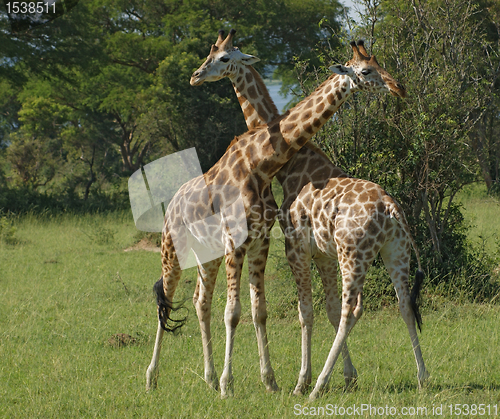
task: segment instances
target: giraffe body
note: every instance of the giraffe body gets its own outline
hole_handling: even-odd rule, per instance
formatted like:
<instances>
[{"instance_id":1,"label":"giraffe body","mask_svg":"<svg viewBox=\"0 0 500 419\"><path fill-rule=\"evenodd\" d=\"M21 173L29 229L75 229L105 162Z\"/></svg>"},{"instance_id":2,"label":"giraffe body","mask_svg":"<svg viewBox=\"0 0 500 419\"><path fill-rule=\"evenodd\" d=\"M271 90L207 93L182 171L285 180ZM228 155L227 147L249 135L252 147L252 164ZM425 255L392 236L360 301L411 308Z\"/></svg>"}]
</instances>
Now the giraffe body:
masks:
<instances>
[{"instance_id":1,"label":"giraffe body","mask_svg":"<svg viewBox=\"0 0 500 419\"><path fill-rule=\"evenodd\" d=\"M281 227L286 233L287 258L295 277L299 290L299 308L302 327L307 330L313 326L310 263L313 259L320 274L326 293L326 306L330 321L338 327L334 345L314 390L310 397L314 399L325 389L335 362L341 351L346 351L345 340L362 313L362 293L365 276L375 257L380 254L389 273L396 291L402 316L408 328L417 365L419 387L428 376L418 341L415 322L420 316L414 312L408 284L410 258L412 246L416 249L410 234L403 212L398 204L378 185L368 181L346 177L342 178L331 178L326 184L319 187L312 182L305 184L289 209L289 216L280 218ZM295 392L302 395L310 382L310 364L306 364L306 372L300 376ZM342 278L342 304L337 297L337 259L340 266ZM344 373L347 386L355 376L349 375L350 371L344 364ZM307 334L302 339L311 339ZM309 356L305 359L310 362Z\"/></svg>"},{"instance_id":2,"label":"giraffe body","mask_svg":"<svg viewBox=\"0 0 500 419\"><path fill-rule=\"evenodd\" d=\"M357 47L353 45L354 58L345 66L338 66L333 70L338 73L331 76L311 95L286 114L265 125L258 126L234 140L224 155L203 177L207 186L230 185L239 188L243 198L249 234L248 239L239 248L230 248L221 233L220 243L230 250L225 257L228 288L225 314L226 332L226 353L224 369L220 382L221 392L223 397L232 391L233 380L231 362L235 331L241 311L239 299L240 276L244 257L248 256L250 287L252 302L252 313L257 335L261 365L261 375L268 390L273 391L277 389L273 371L270 364L265 325L267 316L263 280L269 245L269 231L275 220L269 215L278 210L270 189L271 180L281 169L307 142L336 111L350 94L361 89L377 92L390 92L399 96L405 96L405 89L372 60L366 60L361 56ZM180 277L180 268L169 226L184 223L186 214L198 213L202 216L211 214L210 206L216 202L211 200L206 205L197 198L204 183L197 178L184 185L173 198L167 210L166 221L162 237L162 281L165 300L171 303ZM200 323L205 361L205 380L215 388L217 377L213 363L210 327L210 307L216 275L222 258L198 266L198 278L194 301ZM163 331L160 319L153 358L147 372L147 388L155 387ZM224 41L219 34L219 40L212 50L224 50L232 36L232 32ZM216 235L222 232L197 231L192 234L200 240L208 234ZM218 195L219 205L226 198L222 195Z\"/></svg>"}]
</instances>

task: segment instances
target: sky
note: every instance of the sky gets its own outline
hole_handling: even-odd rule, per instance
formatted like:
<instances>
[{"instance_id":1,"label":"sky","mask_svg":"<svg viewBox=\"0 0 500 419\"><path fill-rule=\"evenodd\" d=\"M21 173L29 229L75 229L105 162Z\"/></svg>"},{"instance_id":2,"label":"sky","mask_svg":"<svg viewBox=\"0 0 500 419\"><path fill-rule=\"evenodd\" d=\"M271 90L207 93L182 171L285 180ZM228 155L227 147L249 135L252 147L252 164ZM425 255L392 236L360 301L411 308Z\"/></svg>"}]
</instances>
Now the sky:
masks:
<instances>
[{"instance_id":1,"label":"sky","mask_svg":"<svg viewBox=\"0 0 500 419\"><path fill-rule=\"evenodd\" d=\"M350 9L350 17L357 21L358 17L358 16L355 10L356 5L354 4L353 0L339 0L340 3Z\"/></svg>"},{"instance_id":2,"label":"sky","mask_svg":"<svg viewBox=\"0 0 500 419\"><path fill-rule=\"evenodd\" d=\"M340 3L348 7L353 7L353 1L351 0L344 0L339 2L342 2Z\"/></svg>"}]
</instances>

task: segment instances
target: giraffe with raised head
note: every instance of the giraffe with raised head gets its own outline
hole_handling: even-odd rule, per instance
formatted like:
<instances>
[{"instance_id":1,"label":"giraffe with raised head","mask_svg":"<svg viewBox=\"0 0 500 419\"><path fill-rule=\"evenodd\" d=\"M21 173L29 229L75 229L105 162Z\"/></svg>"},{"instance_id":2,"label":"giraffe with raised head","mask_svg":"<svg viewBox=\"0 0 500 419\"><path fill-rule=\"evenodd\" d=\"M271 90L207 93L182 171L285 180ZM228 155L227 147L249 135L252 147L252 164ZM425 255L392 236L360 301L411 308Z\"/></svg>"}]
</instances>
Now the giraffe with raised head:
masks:
<instances>
[{"instance_id":1,"label":"giraffe with raised head","mask_svg":"<svg viewBox=\"0 0 500 419\"><path fill-rule=\"evenodd\" d=\"M226 250L225 257L227 280L227 301L225 313L226 335L226 350L224 368L220 381L222 397L233 390L232 357L235 332L241 312L239 297L241 271L244 257L248 255L253 318L257 331L261 361L261 373L267 388L273 391L277 388L270 362L265 333L266 311L263 279L268 247L263 246L268 238L267 234L274 221L269 215L277 206L270 207L271 197L270 185L273 178L284 165L291 159L354 92L362 90L380 93L390 93L403 98L406 94L405 88L374 61L364 59L356 45L352 44L354 57L344 66L331 67L336 74L331 76L308 97L283 116L247 132L234 141L219 161L205 174L188 182L180 188L168 206L162 237L162 276L156 287L159 306L159 323L153 358L147 372L147 386L156 385L156 376L163 332L172 309L172 301L180 276L180 267L177 254L183 250L173 245L172 226L184 225L191 230L191 234L200 242L216 242ZM220 188L210 189L218 184L237 188L242 195L249 236L241 246L235 247L222 227L217 232L204 230L204 223L193 225L191 213L202 219L210 216L220 208L228 207L225 196ZM205 264L198 266L198 283L195 295L195 303L203 335L209 325L211 298L216 275L211 274L217 270L222 258L210 264L208 271ZM209 206L204 202L202 193L208 198ZM204 192L207 186L211 194ZM204 355L209 354L204 346ZM210 380L215 376L209 374Z\"/></svg>"},{"instance_id":2,"label":"giraffe with raised head","mask_svg":"<svg viewBox=\"0 0 500 419\"><path fill-rule=\"evenodd\" d=\"M232 39L236 31L232 29L224 43L224 31L220 29L217 41L211 48L210 54L200 68L193 73L190 83L194 86L199 86L206 82L215 82L226 77L230 79L243 112L246 124L249 129L268 123L280 116L278 111L260 74L251 65L260 60L255 56L244 54L237 48L233 46ZM308 182L347 176L341 169L333 165L326 155L315 144L308 141L277 174L278 179L284 187L284 202L279 212L285 216L290 214L290 207L304 185ZM295 393L300 395L311 381L311 360L312 306L311 287L302 293L304 283L299 288L299 310L303 336L302 353L302 367ZM339 306L335 277L327 276L325 271L321 276L326 296L328 317L336 329L340 319L340 310L333 310ZM347 387L355 382L357 375L356 370L352 364L346 344L343 354L344 362L344 376ZM296 247L296 241L289 234L285 234L287 254ZM283 232L290 230L291 223L284 220L280 222ZM336 261L332 261L334 268L336 268ZM304 177L297 182L299 176Z\"/></svg>"},{"instance_id":3,"label":"giraffe with raised head","mask_svg":"<svg viewBox=\"0 0 500 419\"><path fill-rule=\"evenodd\" d=\"M419 347L414 324L421 321L414 301L407 302L410 297L408 286L408 271L401 274L397 266L400 260L407 269L412 244L417 256L418 266L421 273L419 255L399 205L376 184L358 179L348 178L344 172L333 164L321 150L309 142L276 174L283 188L284 200L281 208L280 224L284 233L287 257L294 273L299 287L299 309L302 332L302 367L294 394L302 394L311 383L311 336L313 320L310 268L311 259L315 261L322 280L326 296L326 306L329 318L336 330L339 324L341 308L337 293L337 252L342 238L354 234L366 239L359 241L360 247L355 264L369 266L380 249L388 249L392 246L400 250L396 256L383 258L398 291L402 315L409 326L417 364L419 386L428 377ZM206 81L217 81L227 76L231 81L240 103L249 129L269 122L280 116L261 77L249 63L258 60L255 56L251 59L227 42L223 48L212 48L208 57L201 67L192 74L191 85L200 85ZM356 379L356 371L352 365L346 345L344 345L344 375L347 387ZM342 207L343 215L335 223L336 212L328 212L333 207ZM369 58L361 40L358 45L361 54ZM384 214L379 216L372 210L384 207ZM386 218L397 217L398 223L394 226ZM348 266L344 263L343 276L347 274ZM413 296L413 301L417 296L418 283ZM413 312L415 319L411 319L410 304ZM219 40L223 38L223 31L219 31ZM355 234L348 229L355 225ZM341 229L337 237L332 233ZM397 232L386 231L394 228ZM423 275L419 273L419 281Z\"/></svg>"}]
</instances>

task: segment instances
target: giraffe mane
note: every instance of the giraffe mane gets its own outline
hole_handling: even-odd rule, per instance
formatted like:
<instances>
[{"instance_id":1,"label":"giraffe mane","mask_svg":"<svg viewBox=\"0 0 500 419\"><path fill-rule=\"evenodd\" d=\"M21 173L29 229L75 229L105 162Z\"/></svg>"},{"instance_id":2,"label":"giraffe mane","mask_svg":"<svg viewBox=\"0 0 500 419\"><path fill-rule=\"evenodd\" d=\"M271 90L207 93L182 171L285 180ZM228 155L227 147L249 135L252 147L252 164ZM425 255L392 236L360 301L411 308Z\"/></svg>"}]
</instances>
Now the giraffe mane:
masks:
<instances>
[{"instance_id":1,"label":"giraffe mane","mask_svg":"<svg viewBox=\"0 0 500 419\"><path fill-rule=\"evenodd\" d=\"M266 87L264 82L260 74L250 65L251 66L248 66L250 71L254 77L254 78L264 97L264 101L271 105L271 109L273 113L276 117L280 116L280 114L275 104L270 95L267 87Z\"/></svg>"},{"instance_id":2,"label":"giraffe mane","mask_svg":"<svg viewBox=\"0 0 500 419\"><path fill-rule=\"evenodd\" d=\"M312 142L310 141L308 141L305 145L304 147L308 148L315 153L320 155L329 161L330 161L330 159L326 153L318 146Z\"/></svg>"},{"instance_id":3,"label":"giraffe mane","mask_svg":"<svg viewBox=\"0 0 500 419\"><path fill-rule=\"evenodd\" d=\"M226 149L226 152L235 144L238 142L239 138L238 136L235 136L233 140L230 143Z\"/></svg>"}]
</instances>

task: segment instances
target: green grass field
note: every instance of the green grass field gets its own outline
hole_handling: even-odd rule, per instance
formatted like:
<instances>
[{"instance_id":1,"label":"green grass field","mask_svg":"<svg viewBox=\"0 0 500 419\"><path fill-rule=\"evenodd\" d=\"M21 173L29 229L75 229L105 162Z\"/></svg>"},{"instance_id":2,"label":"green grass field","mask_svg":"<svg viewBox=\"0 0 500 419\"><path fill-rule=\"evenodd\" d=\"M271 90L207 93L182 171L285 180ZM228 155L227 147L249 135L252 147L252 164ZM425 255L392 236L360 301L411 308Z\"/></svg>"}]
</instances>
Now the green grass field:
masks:
<instances>
[{"instance_id":1,"label":"green grass field","mask_svg":"<svg viewBox=\"0 0 500 419\"><path fill-rule=\"evenodd\" d=\"M471 225L470 236L474 243L478 245L484 244L486 250L490 253L500 255L500 200L488 195L486 189L483 185L469 185L458 197L458 202L462 204L464 209L464 215Z\"/></svg>"},{"instance_id":2,"label":"green grass field","mask_svg":"<svg viewBox=\"0 0 500 419\"><path fill-rule=\"evenodd\" d=\"M250 311L247 278L242 279L242 319L237 330L234 358L235 396L224 401L204 383L202 351L197 319L191 301L186 302L190 312L188 324L178 336L166 336L162 352L158 389L150 394L145 392L145 372L151 358L156 330L156 309L151 287L161 274L159 253L143 250L123 251L134 244L137 231L128 212L94 216L24 217L13 221L16 228L14 244L0 243L0 417L11 418L171 418L178 417L239 418L294 417L299 413L333 413L334 408L357 408L361 417L376 416L360 410L362 406L380 407L377 417L401 417L406 407L410 417L431 417L435 416L454 417L459 408L490 418L500 407L500 305L457 305L447 300L423 312L424 328L420 338L425 361L431 377L423 391L417 389L416 368L407 331L395 304L382 310L366 312L354 329L348 340L352 357L359 374L358 389L343 392L342 365L336 365L331 382L331 391L311 404L306 397L292 396L300 365L300 327L297 319L295 283L280 267L284 254L279 242L275 242L271 262L267 269L268 330L272 362L281 391L268 395L260 381L257 347ZM215 360L218 373L222 371L225 341L223 318L225 301L225 277L220 270L212 317ZM313 382L320 372L335 335L324 314L316 315L313 337ZM476 224L488 217L485 227L494 244L500 232L500 219L494 216L499 206L483 209L481 197L475 194L463 201L469 216L477 210ZM186 271L177 291L178 298L191 298L195 285L196 271ZM397 415L385 415L386 407L397 409ZM128 340L120 346L119 333Z\"/></svg>"}]
</instances>

